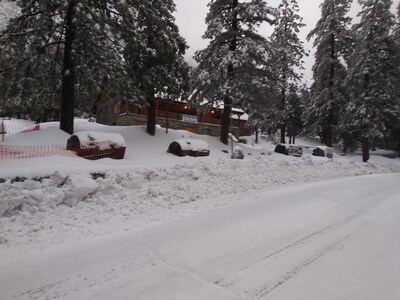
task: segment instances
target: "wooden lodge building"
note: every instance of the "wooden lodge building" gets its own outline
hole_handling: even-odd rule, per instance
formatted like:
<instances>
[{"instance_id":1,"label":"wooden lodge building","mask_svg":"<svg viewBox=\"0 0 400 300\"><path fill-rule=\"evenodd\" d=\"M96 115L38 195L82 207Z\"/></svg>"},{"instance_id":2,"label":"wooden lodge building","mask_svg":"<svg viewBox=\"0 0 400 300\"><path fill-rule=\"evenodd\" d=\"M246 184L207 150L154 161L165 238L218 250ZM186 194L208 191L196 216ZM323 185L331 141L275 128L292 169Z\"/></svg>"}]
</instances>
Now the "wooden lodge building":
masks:
<instances>
[{"instance_id":1,"label":"wooden lodge building","mask_svg":"<svg viewBox=\"0 0 400 300\"><path fill-rule=\"evenodd\" d=\"M195 109L184 102L156 98L155 102L156 108L156 123L164 128L178 129L185 130L195 133L213 136L220 136L220 124L223 107L205 105L199 110ZM147 122L147 105L137 106L129 104L124 101L108 99L105 97L98 97L95 105L97 122L108 125L128 126L137 125L145 125ZM247 122L249 117L243 110L232 108L232 114L230 131L237 137L251 135L251 129Z\"/></svg>"}]
</instances>

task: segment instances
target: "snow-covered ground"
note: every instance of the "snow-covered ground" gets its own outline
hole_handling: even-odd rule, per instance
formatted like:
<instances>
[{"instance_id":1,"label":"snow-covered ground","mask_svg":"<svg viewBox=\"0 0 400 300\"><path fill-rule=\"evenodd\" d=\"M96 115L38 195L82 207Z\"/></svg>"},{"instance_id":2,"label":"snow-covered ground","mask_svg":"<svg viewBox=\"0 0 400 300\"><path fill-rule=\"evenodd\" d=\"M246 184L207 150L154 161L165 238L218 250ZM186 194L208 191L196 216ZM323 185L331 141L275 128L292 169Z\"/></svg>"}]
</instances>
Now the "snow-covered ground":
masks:
<instances>
[{"instance_id":1,"label":"snow-covered ground","mask_svg":"<svg viewBox=\"0 0 400 300\"><path fill-rule=\"evenodd\" d=\"M368 164L361 163L360 156L342 157L336 154L333 159L312 156L306 147L304 157L296 158L273 153L274 145L266 141L254 146L252 137L247 145L240 145L246 155L244 160L230 160L231 147L223 145L216 138L179 131L158 129L155 137L148 136L142 127L110 127L79 120L74 128L79 131L113 132L123 135L128 149L124 160L105 159L90 161L75 157L54 156L45 158L15 159L0 159L0 178L7 180L0 185L0 299L42 299L48 297L82 299L247 299L376 299L360 288L373 289L369 275L355 281L357 289L349 286L345 276L338 278L348 288L333 293L334 284L314 280L323 269L334 277L340 274L330 269L337 263L351 274L359 275L366 270L365 259L377 260L371 267L372 272L378 271L379 283L372 294L386 292L384 299L397 299L400 295L388 276L399 276L398 259L391 247L398 247L399 203L398 175L387 174L353 177L359 175L400 172L400 160L374 155ZM64 145L69 136L57 129L57 124L43 124L40 131L21 133L29 124L18 125L15 121L5 121L8 131L4 145ZM210 157L178 157L166 152L169 143L180 138L205 140L210 146ZM334 248L335 256L303 273L304 268ZM301 284L303 279L312 281L315 294L308 297L295 297L297 291L307 295L307 288ZM354 255L357 262L355 271L348 270L349 255ZM315 146L316 142L300 140L300 145ZM376 240L389 247L388 252L376 244ZM384 267L391 260L393 264L386 275ZM369 241L374 242L371 252L365 249ZM365 256L358 257L354 254L360 250L366 251ZM332 297L320 296L332 291ZM27 280L17 280L25 273ZM14 183L16 177L27 178ZM92 260L89 254L97 253ZM266 271L271 264L271 273ZM285 288L280 289L281 281Z\"/></svg>"},{"instance_id":2,"label":"snow-covered ground","mask_svg":"<svg viewBox=\"0 0 400 300\"><path fill-rule=\"evenodd\" d=\"M7 253L0 258L0 299L133 299L137 300L158 299L238 300L253 299L322 299L326 300L347 299L373 300L378 299L399 299L400 260L398 255L400 230L399 174L380 174L268 189L218 197L238 204L225 207L138 231L95 238L81 238L67 244L23 255ZM127 228L133 223L127 220ZM195 209L195 205L189 204L190 208Z\"/></svg>"}]
</instances>

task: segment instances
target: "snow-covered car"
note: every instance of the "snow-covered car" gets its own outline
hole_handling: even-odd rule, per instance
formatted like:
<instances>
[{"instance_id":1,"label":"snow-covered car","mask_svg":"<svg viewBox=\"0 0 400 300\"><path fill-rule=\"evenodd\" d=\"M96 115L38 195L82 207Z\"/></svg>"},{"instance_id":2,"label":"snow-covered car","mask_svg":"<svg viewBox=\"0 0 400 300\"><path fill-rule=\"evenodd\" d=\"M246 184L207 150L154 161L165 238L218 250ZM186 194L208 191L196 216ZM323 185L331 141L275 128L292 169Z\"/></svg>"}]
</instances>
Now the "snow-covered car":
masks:
<instances>
[{"instance_id":1,"label":"snow-covered car","mask_svg":"<svg viewBox=\"0 0 400 300\"><path fill-rule=\"evenodd\" d=\"M196 139L177 139L170 144L168 149L167 152L170 153L174 154L178 156L187 156L185 155L197 157L198 156L208 156L210 152L209 146L205 141Z\"/></svg>"},{"instance_id":2,"label":"snow-covered car","mask_svg":"<svg viewBox=\"0 0 400 300\"><path fill-rule=\"evenodd\" d=\"M318 146L314 148L312 152L312 155L317 156L331 158L333 157L333 148L325 146Z\"/></svg>"},{"instance_id":3,"label":"snow-covered car","mask_svg":"<svg viewBox=\"0 0 400 300\"><path fill-rule=\"evenodd\" d=\"M301 146L293 145L289 145L288 149L287 150L287 155L289 155L297 157L301 157L303 154L303 150Z\"/></svg>"},{"instance_id":4,"label":"snow-covered car","mask_svg":"<svg viewBox=\"0 0 400 300\"><path fill-rule=\"evenodd\" d=\"M94 160L108 157L114 159L123 159L125 154L126 146L124 138L120 134L116 133L109 133L89 131L82 131L76 133L69 138L67 142L67 149L75 152L79 156L87 159Z\"/></svg>"},{"instance_id":5,"label":"snow-covered car","mask_svg":"<svg viewBox=\"0 0 400 300\"><path fill-rule=\"evenodd\" d=\"M301 146L296 145L278 144L275 149L274 151L282 154L289 155L297 157L301 157L303 154L303 150Z\"/></svg>"}]
</instances>

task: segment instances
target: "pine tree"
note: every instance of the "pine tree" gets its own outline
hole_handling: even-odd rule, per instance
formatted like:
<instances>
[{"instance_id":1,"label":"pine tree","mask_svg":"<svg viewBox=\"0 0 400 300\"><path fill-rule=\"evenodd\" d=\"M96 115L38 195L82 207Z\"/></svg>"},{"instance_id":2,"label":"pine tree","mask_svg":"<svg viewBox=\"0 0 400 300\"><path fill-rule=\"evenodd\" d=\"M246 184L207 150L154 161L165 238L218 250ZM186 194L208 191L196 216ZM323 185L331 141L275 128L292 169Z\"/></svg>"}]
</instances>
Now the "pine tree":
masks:
<instances>
[{"instance_id":1,"label":"pine tree","mask_svg":"<svg viewBox=\"0 0 400 300\"><path fill-rule=\"evenodd\" d=\"M396 42L400 43L400 2L397 7L397 18L396 27L394 33L394 35Z\"/></svg>"},{"instance_id":2,"label":"pine tree","mask_svg":"<svg viewBox=\"0 0 400 300\"><path fill-rule=\"evenodd\" d=\"M395 41L395 45L397 49L396 54L397 52L397 57L398 65L400 65L400 2L397 8L397 21L393 36ZM400 124L399 122L395 122L391 124L391 130L393 138L397 144L397 150L400 155ZM397 102L400 107L400 85L397 85ZM399 75L399 82L400 80L400 73Z\"/></svg>"},{"instance_id":3,"label":"pine tree","mask_svg":"<svg viewBox=\"0 0 400 300\"><path fill-rule=\"evenodd\" d=\"M207 29L203 37L210 40L208 47L196 53L195 58L199 64L193 73L193 86L192 101L199 103L205 100L212 102L223 101L224 107L221 122L221 133L220 138L223 143L228 144L228 140L231 110L233 105L246 105L254 99L254 93L262 82L261 67L264 63L268 52L266 40L255 31L262 22L270 22L271 10L262 0L243 1L235 0L214 0L209 2L209 12L206 19Z\"/></svg>"},{"instance_id":4,"label":"pine tree","mask_svg":"<svg viewBox=\"0 0 400 300\"><path fill-rule=\"evenodd\" d=\"M276 89L268 88L265 87L264 82L259 82L257 85L258 88L254 90L251 94L253 98L251 102L246 104L246 110L249 116L248 122L251 127L256 135L255 140L256 145L259 141L259 133L267 130L271 131L271 123L270 108L273 106L272 99L276 98ZM266 74L261 74L257 76L262 78ZM272 78L271 74L268 77Z\"/></svg>"},{"instance_id":5,"label":"pine tree","mask_svg":"<svg viewBox=\"0 0 400 300\"><path fill-rule=\"evenodd\" d=\"M346 103L346 95L343 82L346 72L346 68L344 64L350 54L352 47L352 38L349 30L349 26L351 21L347 14L353 1L349 0L325 0L321 6L321 17L316 26L308 35L307 39L315 38L314 45L316 47L315 60L315 64L313 68L312 103L308 113L307 121L318 125L321 129L327 146L332 147L334 128L338 125L341 107Z\"/></svg>"},{"instance_id":6,"label":"pine tree","mask_svg":"<svg viewBox=\"0 0 400 300\"><path fill-rule=\"evenodd\" d=\"M127 42L140 44L140 37L136 31L139 26L138 11L143 8L141 2L137 0L127 0L123 1L115 0L106 1L72 0L65 1L45 0L17 1L21 10L19 15L10 21L5 32L0 36L1 50L1 56L5 65L1 71L0 80L8 82L6 91L7 99L21 106L36 107L40 105L48 108L55 101L60 102L60 128L69 133L73 133L73 123L75 104L75 99L88 99L95 94L94 89L104 76L108 76L114 90L130 98L137 92L133 81L129 78L123 56Z\"/></svg>"},{"instance_id":7,"label":"pine tree","mask_svg":"<svg viewBox=\"0 0 400 300\"><path fill-rule=\"evenodd\" d=\"M183 56L187 47L187 45L183 37L179 35L179 30L175 23L174 13L176 6L173 0L148 0L146 3L146 9L139 14L142 21L141 35L143 39L145 47L138 47L136 43L128 44L127 58L131 76L138 84L140 89L144 95L148 108L147 131L150 135L155 135L156 116L155 113L155 101L154 97L155 93L161 93L167 88L168 96L174 98L180 98L188 89L189 68Z\"/></svg>"},{"instance_id":8,"label":"pine tree","mask_svg":"<svg viewBox=\"0 0 400 300\"><path fill-rule=\"evenodd\" d=\"M4 1L0 0L0 32L4 30L5 29L10 18L15 17L15 16L18 12L18 10L15 3L13 2L8 1Z\"/></svg>"},{"instance_id":9,"label":"pine tree","mask_svg":"<svg viewBox=\"0 0 400 300\"><path fill-rule=\"evenodd\" d=\"M302 101L302 95L305 91L299 91L302 93L298 93L298 91L293 88L288 94L287 99L287 116L285 122L287 125L287 132L290 140L289 141L290 144L295 144L296 138L301 132L304 126L304 122L302 118L304 111L304 105Z\"/></svg>"},{"instance_id":10,"label":"pine tree","mask_svg":"<svg viewBox=\"0 0 400 300\"><path fill-rule=\"evenodd\" d=\"M391 34L394 24L394 17L390 11L392 0L359 0L362 9L359 15L361 19L359 24L355 25L354 29L357 36L355 51L351 58L349 73L347 78L348 84L351 88L351 102L347 108L348 114L352 116L350 125L356 128L362 138L363 144L363 161L366 162L369 158L369 143L371 138L384 136L387 129L387 124L398 122L400 115L400 106L398 100L398 91L397 87L399 78L398 57L398 52Z\"/></svg>"},{"instance_id":11,"label":"pine tree","mask_svg":"<svg viewBox=\"0 0 400 300\"><path fill-rule=\"evenodd\" d=\"M288 117L288 96L293 89L297 89L297 85L301 78L299 71L303 68L303 58L306 54L303 45L298 36L298 33L301 27L305 26L302 22L302 18L298 15L299 8L296 0L282 0L278 10L278 14L275 20L275 29L271 37L271 42L273 49L270 61L276 77L276 85L279 90L279 97L276 104L271 108L273 112L272 121L274 119L281 131L281 143L286 143L285 136L287 126L286 121ZM296 99L294 96L292 100Z\"/></svg>"}]
</instances>

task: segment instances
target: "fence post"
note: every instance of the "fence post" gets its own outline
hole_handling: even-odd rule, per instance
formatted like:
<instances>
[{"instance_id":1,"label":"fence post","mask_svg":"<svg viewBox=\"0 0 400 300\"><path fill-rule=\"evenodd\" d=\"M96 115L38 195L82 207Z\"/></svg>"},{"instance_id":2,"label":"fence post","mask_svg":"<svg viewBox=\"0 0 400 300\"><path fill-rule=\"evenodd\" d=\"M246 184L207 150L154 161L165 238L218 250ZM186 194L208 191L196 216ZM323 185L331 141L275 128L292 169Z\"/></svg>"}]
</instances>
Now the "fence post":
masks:
<instances>
[{"instance_id":1,"label":"fence post","mask_svg":"<svg viewBox=\"0 0 400 300\"><path fill-rule=\"evenodd\" d=\"M4 137L6 133L4 123L4 121L2 121L0 129L0 133L2 136L2 142L4 142Z\"/></svg>"}]
</instances>

